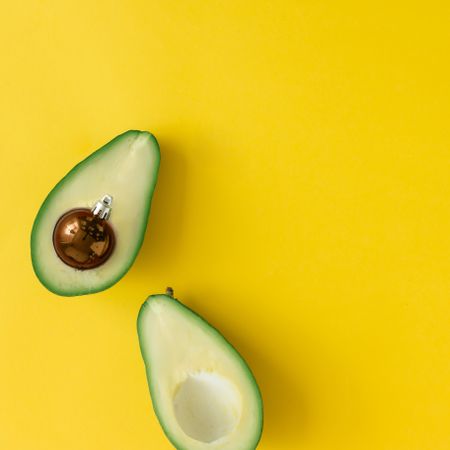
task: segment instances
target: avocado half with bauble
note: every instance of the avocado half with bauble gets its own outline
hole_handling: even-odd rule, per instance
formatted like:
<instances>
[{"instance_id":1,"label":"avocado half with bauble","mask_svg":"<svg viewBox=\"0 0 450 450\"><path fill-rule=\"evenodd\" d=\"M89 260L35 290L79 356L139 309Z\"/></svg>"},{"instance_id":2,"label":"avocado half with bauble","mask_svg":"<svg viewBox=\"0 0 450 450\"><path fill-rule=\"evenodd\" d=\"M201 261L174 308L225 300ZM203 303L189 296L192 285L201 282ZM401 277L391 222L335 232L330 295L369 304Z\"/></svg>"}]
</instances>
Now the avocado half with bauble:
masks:
<instances>
[{"instance_id":1,"label":"avocado half with bauble","mask_svg":"<svg viewBox=\"0 0 450 450\"><path fill-rule=\"evenodd\" d=\"M31 233L31 254L34 271L44 286L52 292L62 296L73 296L94 293L107 289L121 279L132 265L142 245L147 225L151 202L156 183L160 159L159 145L150 132L131 130L118 136L74 167L51 191L43 203L36 217Z\"/></svg>"}]
</instances>

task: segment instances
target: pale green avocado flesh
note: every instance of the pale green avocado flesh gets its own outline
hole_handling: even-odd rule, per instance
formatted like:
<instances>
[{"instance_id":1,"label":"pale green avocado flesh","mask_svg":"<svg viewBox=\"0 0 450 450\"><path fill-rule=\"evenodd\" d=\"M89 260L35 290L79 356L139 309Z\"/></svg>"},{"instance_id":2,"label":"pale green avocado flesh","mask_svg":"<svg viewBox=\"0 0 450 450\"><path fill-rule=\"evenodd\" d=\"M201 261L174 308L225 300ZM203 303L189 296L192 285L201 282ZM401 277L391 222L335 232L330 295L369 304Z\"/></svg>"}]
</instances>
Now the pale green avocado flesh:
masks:
<instances>
[{"instance_id":1,"label":"pale green avocado flesh","mask_svg":"<svg viewBox=\"0 0 450 450\"><path fill-rule=\"evenodd\" d=\"M101 291L113 285L124 276L135 260L143 241L159 167L160 156L158 143L151 133L131 130L119 135L73 168L51 191L40 208L33 226L31 238L31 252L33 267L38 278L47 289L59 295L66 296L82 295ZM58 256L54 248L52 239L55 225L61 216L71 210L79 208L91 208L106 193L113 197L111 217L108 222L114 230L115 238L114 250L108 260L100 266L87 270L78 270L64 263Z\"/></svg>"},{"instance_id":2,"label":"pale green avocado flesh","mask_svg":"<svg viewBox=\"0 0 450 450\"><path fill-rule=\"evenodd\" d=\"M263 421L263 411L261 395L253 375L244 360L219 332L199 316L170 295L155 295L148 298L141 308L138 319L138 334L142 354L146 368L147 377L154 410L167 437L178 450L252 450L256 448L261 436Z\"/></svg>"}]
</instances>

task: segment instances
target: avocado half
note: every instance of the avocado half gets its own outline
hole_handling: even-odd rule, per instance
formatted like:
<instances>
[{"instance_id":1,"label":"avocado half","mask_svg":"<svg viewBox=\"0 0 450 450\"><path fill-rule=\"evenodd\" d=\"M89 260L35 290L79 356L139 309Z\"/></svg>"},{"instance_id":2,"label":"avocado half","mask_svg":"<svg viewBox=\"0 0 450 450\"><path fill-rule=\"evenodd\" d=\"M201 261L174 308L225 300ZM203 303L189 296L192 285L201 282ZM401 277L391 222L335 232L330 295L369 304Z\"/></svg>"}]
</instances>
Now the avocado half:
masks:
<instances>
[{"instance_id":1,"label":"avocado half","mask_svg":"<svg viewBox=\"0 0 450 450\"><path fill-rule=\"evenodd\" d=\"M149 388L155 413L167 437L178 450L252 450L256 448L262 434L263 418L263 405L261 395L254 377L245 361L226 339L214 328L198 315L171 296L172 292L168 289L167 294L150 296L142 306L139 314L137 324L140 346L145 365Z\"/></svg>"},{"instance_id":2,"label":"avocado half","mask_svg":"<svg viewBox=\"0 0 450 450\"><path fill-rule=\"evenodd\" d=\"M74 296L94 293L107 289L121 279L132 265L141 247L146 230L153 192L156 184L160 158L159 146L154 136L150 132L131 130L118 136L74 167L50 192L40 208L33 225L31 236L31 254L34 271L43 285L53 293L63 296ZM114 232L114 248L106 261L97 267L84 270L70 266L61 259L55 250L53 235L56 225L62 216L80 208L89 210L106 194L113 198L111 214L107 224Z\"/></svg>"}]
</instances>

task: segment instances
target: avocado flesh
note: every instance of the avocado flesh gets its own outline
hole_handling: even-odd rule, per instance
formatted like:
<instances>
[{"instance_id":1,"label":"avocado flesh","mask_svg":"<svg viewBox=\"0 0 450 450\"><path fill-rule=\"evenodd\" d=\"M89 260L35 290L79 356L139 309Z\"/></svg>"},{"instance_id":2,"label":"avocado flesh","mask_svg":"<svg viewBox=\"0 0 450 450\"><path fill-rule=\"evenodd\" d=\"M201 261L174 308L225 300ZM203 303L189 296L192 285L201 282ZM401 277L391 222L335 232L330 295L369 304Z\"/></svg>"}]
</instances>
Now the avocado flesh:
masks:
<instances>
[{"instance_id":1,"label":"avocado flesh","mask_svg":"<svg viewBox=\"0 0 450 450\"><path fill-rule=\"evenodd\" d=\"M220 333L203 319L169 295L156 295L150 297L142 306L138 319L138 334L154 410L167 437L178 450L251 450L256 448L262 432L263 412L261 395L255 380L248 366L239 354L225 339Z\"/></svg>"},{"instance_id":2,"label":"avocado flesh","mask_svg":"<svg viewBox=\"0 0 450 450\"><path fill-rule=\"evenodd\" d=\"M34 271L44 286L58 295L71 296L93 293L106 289L115 283L126 273L133 263L142 244L148 220L152 197L156 182L160 159L159 146L154 136L147 132L131 130L119 135L73 168L51 191L40 208L33 226L31 238L31 254ZM115 233L115 247L109 259L102 265L90 270L77 270L64 263L56 254L52 240L54 227L60 217L69 210L80 208L90 208L106 193L113 197L112 213L109 222Z\"/></svg>"}]
</instances>

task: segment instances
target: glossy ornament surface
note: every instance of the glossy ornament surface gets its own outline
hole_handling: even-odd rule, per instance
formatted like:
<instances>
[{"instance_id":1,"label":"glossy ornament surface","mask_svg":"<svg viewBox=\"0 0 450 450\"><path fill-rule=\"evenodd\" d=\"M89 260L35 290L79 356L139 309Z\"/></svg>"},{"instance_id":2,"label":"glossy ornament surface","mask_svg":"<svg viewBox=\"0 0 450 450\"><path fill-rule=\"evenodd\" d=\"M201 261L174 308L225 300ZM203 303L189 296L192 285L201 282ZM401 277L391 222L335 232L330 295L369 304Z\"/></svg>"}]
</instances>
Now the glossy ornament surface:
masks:
<instances>
[{"instance_id":1,"label":"glossy ornament surface","mask_svg":"<svg viewBox=\"0 0 450 450\"><path fill-rule=\"evenodd\" d=\"M65 214L58 220L53 233L53 245L58 256L63 262L71 267L81 270L92 269L101 265L108 260L114 249L115 239L114 233L111 226L106 220L100 219L98 215L94 215L89 209L83 208L71 210Z\"/></svg>"}]
</instances>

